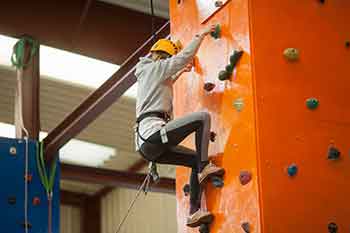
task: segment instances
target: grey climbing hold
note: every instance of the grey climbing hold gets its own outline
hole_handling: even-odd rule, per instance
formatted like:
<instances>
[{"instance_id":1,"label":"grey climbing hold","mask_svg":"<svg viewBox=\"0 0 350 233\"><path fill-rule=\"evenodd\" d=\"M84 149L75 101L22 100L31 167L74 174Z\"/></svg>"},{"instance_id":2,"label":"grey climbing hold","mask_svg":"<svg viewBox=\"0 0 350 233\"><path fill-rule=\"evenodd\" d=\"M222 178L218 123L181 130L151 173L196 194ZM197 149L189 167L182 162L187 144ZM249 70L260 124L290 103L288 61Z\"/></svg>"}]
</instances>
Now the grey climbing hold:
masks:
<instances>
[{"instance_id":1,"label":"grey climbing hold","mask_svg":"<svg viewBox=\"0 0 350 233\"><path fill-rule=\"evenodd\" d=\"M348 40L345 42L345 46L346 48L350 48L350 40Z\"/></svg>"},{"instance_id":2,"label":"grey climbing hold","mask_svg":"<svg viewBox=\"0 0 350 233\"><path fill-rule=\"evenodd\" d=\"M332 148L331 146L328 150L328 159L331 160L338 160L340 157L341 153L337 148L332 146Z\"/></svg>"},{"instance_id":3,"label":"grey climbing hold","mask_svg":"<svg viewBox=\"0 0 350 233\"><path fill-rule=\"evenodd\" d=\"M244 222L244 224L243 222L241 226L245 233L250 233L251 229L250 231L250 226L249 222Z\"/></svg>"},{"instance_id":4,"label":"grey climbing hold","mask_svg":"<svg viewBox=\"0 0 350 233\"><path fill-rule=\"evenodd\" d=\"M296 164L290 164L292 165L288 166L287 171L288 175L291 177L295 176L297 174L298 170L298 168Z\"/></svg>"},{"instance_id":5,"label":"grey climbing hold","mask_svg":"<svg viewBox=\"0 0 350 233\"><path fill-rule=\"evenodd\" d=\"M328 232L331 233L337 233L338 231L338 227L336 223L332 222L328 224Z\"/></svg>"},{"instance_id":6,"label":"grey climbing hold","mask_svg":"<svg viewBox=\"0 0 350 233\"><path fill-rule=\"evenodd\" d=\"M223 1L219 0L215 1L215 7L217 7L218 8L223 6Z\"/></svg>"},{"instance_id":7,"label":"grey climbing hold","mask_svg":"<svg viewBox=\"0 0 350 233\"><path fill-rule=\"evenodd\" d=\"M230 64L233 68L234 69L241 58L243 56L244 52L243 50L234 50L233 54L230 57Z\"/></svg>"},{"instance_id":8,"label":"grey climbing hold","mask_svg":"<svg viewBox=\"0 0 350 233\"><path fill-rule=\"evenodd\" d=\"M298 49L294 48L289 48L285 49L283 53L286 59L290 61L295 61L299 59L300 54Z\"/></svg>"}]
</instances>

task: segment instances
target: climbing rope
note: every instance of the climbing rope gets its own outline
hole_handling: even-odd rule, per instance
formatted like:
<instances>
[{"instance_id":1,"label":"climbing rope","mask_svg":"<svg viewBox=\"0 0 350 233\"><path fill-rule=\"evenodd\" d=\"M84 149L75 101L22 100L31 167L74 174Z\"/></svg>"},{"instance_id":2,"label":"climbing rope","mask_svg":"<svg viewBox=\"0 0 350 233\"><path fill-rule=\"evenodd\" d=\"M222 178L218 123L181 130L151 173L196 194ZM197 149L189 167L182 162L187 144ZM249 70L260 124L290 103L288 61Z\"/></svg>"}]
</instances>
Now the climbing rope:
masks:
<instances>
[{"instance_id":1,"label":"climbing rope","mask_svg":"<svg viewBox=\"0 0 350 233\"><path fill-rule=\"evenodd\" d=\"M42 184L45 190L47 195L48 205L48 233L52 233L52 207L53 189L56 172L57 164L57 159L55 159L52 163L49 175L45 164L44 155L44 150L43 146L44 146L43 142L39 142L38 150L37 155L37 159L36 159L39 176Z\"/></svg>"},{"instance_id":2,"label":"climbing rope","mask_svg":"<svg viewBox=\"0 0 350 233\"><path fill-rule=\"evenodd\" d=\"M146 195L149 189L151 175L152 174L148 173L143 182L139 188L137 194L136 193L135 197L131 203L125 215L119 225L116 231L116 233L119 233L121 229L129 215L134 205L142 192L143 191Z\"/></svg>"},{"instance_id":3,"label":"climbing rope","mask_svg":"<svg viewBox=\"0 0 350 233\"><path fill-rule=\"evenodd\" d=\"M154 9L153 0L150 0L150 4L152 20L151 27L152 37L153 43L155 43L156 37L155 24L155 20Z\"/></svg>"},{"instance_id":4,"label":"climbing rope","mask_svg":"<svg viewBox=\"0 0 350 233\"><path fill-rule=\"evenodd\" d=\"M31 62L34 56L35 56L39 49L39 42L30 37L26 36L24 36L15 44L13 48L13 52L11 56L11 61L12 65L16 67L18 69L22 69L27 67ZM30 44L31 45L31 49L28 61L26 63L25 60L25 55L24 53L26 44Z\"/></svg>"}]
</instances>

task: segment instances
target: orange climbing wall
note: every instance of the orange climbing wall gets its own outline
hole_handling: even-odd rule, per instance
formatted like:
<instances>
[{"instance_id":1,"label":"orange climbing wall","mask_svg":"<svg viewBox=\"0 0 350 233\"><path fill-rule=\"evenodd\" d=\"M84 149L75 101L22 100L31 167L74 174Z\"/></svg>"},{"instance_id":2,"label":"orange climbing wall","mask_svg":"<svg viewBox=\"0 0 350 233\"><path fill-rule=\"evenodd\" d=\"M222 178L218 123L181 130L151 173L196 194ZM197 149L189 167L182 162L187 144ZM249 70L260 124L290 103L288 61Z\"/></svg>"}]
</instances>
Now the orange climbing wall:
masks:
<instances>
[{"instance_id":1,"label":"orange climbing wall","mask_svg":"<svg viewBox=\"0 0 350 233\"><path fill-rule=\"evenodd\" d=\"M205 40L198 54L195 71L185 75L175 85L175 109L177 117L198 110L210 111L212 118L212 130L218 134L216 141L210 145L210 156L218 164L226 168L224 189L215 189L208 183L206 191L207 207L217 217L211 227L211 232L223 233L244 232L240 225L244 222L249 222L252 232L278 233L293 232L307 233L314 232L328 232L328 223L333 222L337 224L340 232L350 232L350 203L347 199L350 195L350 141L350 111L347 94L350 90L349 68L350 64L350 48L346 48L345 42L350 39L350 29L348 25L350 21L350 0L325 0L323 5L320 0L297 1L293 0L230 0L202 24L203 16L207 14L200 4L207 4L207 1L195 0L170 0L172 31L173 38L179 39L186 45L203 26L220 23L222 27L222 38L217 40L210 38ZM185 221L188 211L188 197L183 196L182 187L188 182L189 170L185 168L177 168L177 189L179 233L198 231L185 228ZM242 48L245 53L233 75L231 81L219 81L216 74L228 64L233 49ZM284 58L283 51L290 47L300 50L300 57L298 61L291 62ZM253 176L252 181L244 186L240 184L238 177L241 170L250 171ZM327 153L330 146L336 147L342 154L338 161L327 160ZM305 100L311 97L317 98L320 106L314 110L307 109ZM286 170L291 163L298 165L298 174L294 177L289 177ZM204 82L212 82L217 85L212 92L208 93L203 90ZM236 108L236 101L243 103L241 111ZM184 144L193 147L193 137Z\"/></svg>"}]
</instances>

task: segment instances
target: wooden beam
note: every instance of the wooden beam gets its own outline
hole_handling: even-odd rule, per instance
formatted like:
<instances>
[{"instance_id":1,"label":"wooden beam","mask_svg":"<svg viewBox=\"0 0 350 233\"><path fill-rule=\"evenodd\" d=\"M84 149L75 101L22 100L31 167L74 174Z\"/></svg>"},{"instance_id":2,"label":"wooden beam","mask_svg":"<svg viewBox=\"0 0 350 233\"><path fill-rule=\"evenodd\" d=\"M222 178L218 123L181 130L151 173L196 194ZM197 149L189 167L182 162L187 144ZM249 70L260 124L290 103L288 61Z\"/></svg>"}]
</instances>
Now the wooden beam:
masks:
<instances>
[{"instance_id":1,"label":"wooden beam","mask_svg":"<svg viewBox=\"0 0 350 233\"><path fill-rule=\"evenodd\" d=\"M30 139L39 140L40 124L39 101L40 78L39 67L39 48L37 48L36 52L32 55L33 44L26 42L24 45L23 63L28 65L17 69L17 84L15 94L15 116L16 138L22 138L26 135L22 129L23 126L28 132L28 136Z\"/></svg>"},{"instance_id":2,"label":"wooden beam","mask_svg":"<svg viewBox=\"0 0 350 233\"><path fill-rule=\"evenodd\" d=\"M0 28L0 34L17 37L19 37L24 34L29 34L38 39L41 44L65 50L117 64L121 64L131 54L151 35L151 16L125 8L95 0L87 4L87 0L62 0L58 1L37 0L33 1L13 1L1 1ZM156 17L156 28L160 28L167 20ZM12 13L16 12L16 18ZM31 19L24 22L23 19Z\"/></svg>"},{"instance_id":3,"label":"wooden beam","mask_svg":"<svg viewBox=\"0 0 350 233\"><path fill-rule=\"evenodd\" d=\"M138 172L144 168L144 167L148 165L148 161L144 160L146 159L141 158L132 165L129 167L128 171L131 172L137 173Z\"/></svg>"},{"instance_id":4,"label":"wooden beam","mask_svg":"<svg viewBox=\"0 0 350 233\"><path fill-rule=\"evenodd\" d=\"M85 202L89 197L89 195L78 193L62 190L60 192L60 202L61 204L66 205L75 206L80 208L80 207L84 206Z\"/></svg>"},{"instance_id":5,"label":"wooden beam","mask_svg":"<svg viewBox=\"0 0 350 233\"><path fill-rule=\"evenodd\" d=\"M145 174L138 174L127 172L116 171L112 170L82 166L63 164L61 166L61 178L67 180L78 181L88 183L100 184L105 186L116 187L121 187L134 189L138 189L141 184L146 176ZM175 194L175 180L170 178L161 178L157 184L152 184L152 188L151 191L156 192Z\"/></svg>"},{"instance_id":6,"label":"wooden beam","mask_svg":"<svg viewBox=\"0 0 350 233\"><path fill-rule=\"evenodd\" d=\"M91 196L93 197L89 197L85 200L84 205L81 210L82 216L82 232L87 233L101 233L102 228L101 217L101 198L99 197Z\"/></svg>"}]
</instances>

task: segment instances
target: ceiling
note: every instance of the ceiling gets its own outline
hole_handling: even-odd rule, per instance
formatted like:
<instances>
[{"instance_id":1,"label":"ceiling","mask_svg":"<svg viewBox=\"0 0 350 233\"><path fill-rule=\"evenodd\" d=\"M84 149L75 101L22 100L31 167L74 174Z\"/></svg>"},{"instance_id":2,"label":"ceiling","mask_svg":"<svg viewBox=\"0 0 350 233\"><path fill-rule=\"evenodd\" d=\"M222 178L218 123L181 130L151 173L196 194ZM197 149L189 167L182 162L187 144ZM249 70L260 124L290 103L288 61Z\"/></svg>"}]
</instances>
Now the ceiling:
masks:
<instances>
[{"instance_id":1,"label":"ceiling","mask_svg":"<svg viewBox=\"0 0 350 233\"><path fill-rule=\"evenodd\" d=\"M142 12L148 14L150 14L151 11L150 6L150 0L101 0L100 1L112 4L117 5L137 11ZM154 12L156 16L168 19L169 17L169 1L167 0L153 0L154 10Z\"/></svg>"}]
</instances>

